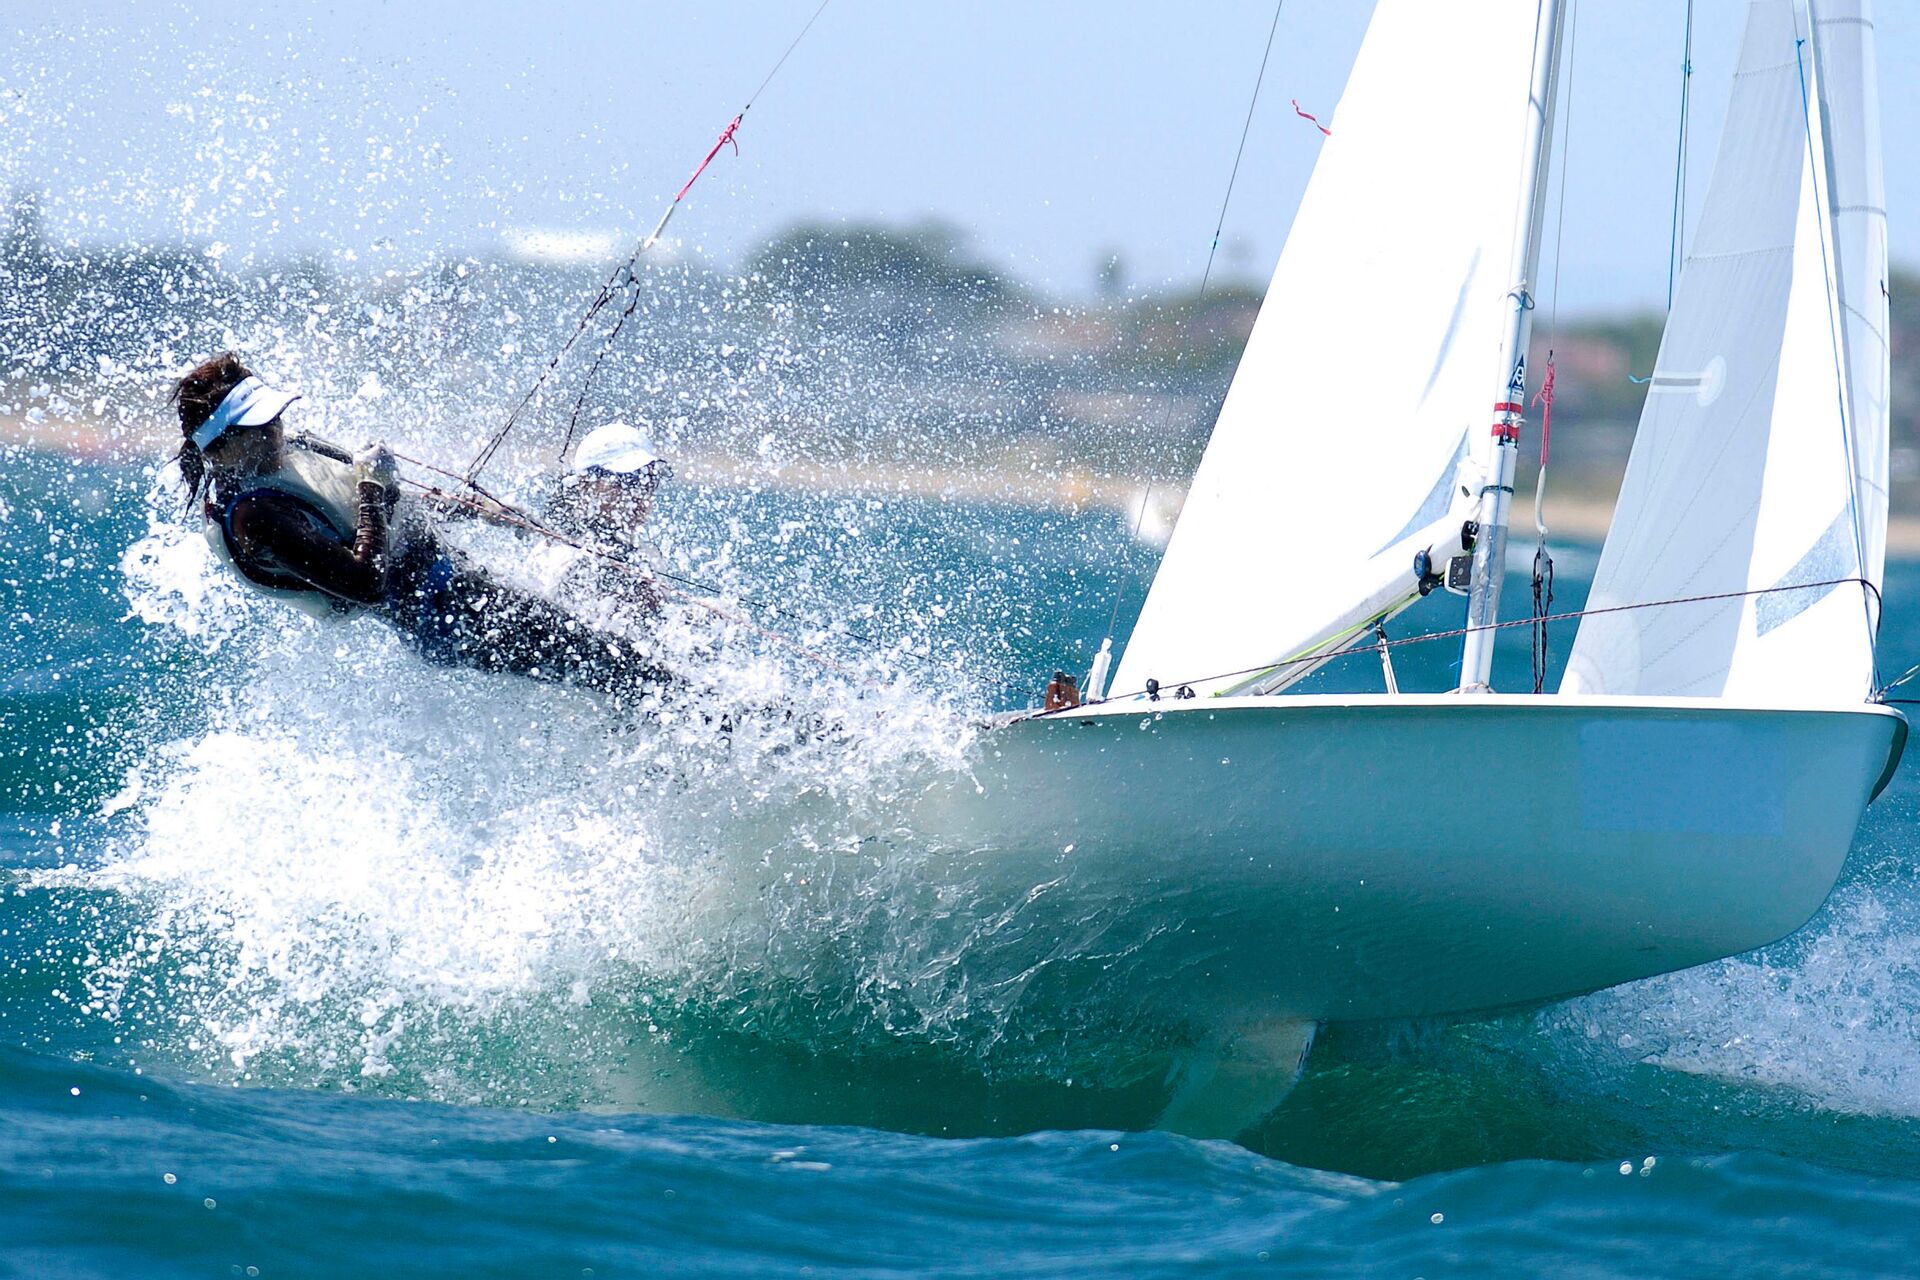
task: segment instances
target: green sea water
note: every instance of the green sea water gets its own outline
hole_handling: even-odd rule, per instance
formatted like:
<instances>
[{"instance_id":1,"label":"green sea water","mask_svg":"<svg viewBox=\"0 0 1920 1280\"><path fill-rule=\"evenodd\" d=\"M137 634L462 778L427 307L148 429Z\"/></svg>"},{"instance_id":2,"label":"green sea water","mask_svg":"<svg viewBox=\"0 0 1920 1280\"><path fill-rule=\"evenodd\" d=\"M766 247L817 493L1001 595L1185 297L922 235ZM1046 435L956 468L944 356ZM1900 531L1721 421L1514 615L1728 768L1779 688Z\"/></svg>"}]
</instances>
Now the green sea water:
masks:
<instances>
[{"instance_id":1,"label":"green sea water","mask_svg":"<svg viewBox=\"0 0 1920 1280\"><path fill-rule=\"evenodd\" d=\"M1840 889L1806 930L1764 952L1559 1004L1485 1019L1328 1028L1280 1109L1234 1144L1144 1132L1165 1082L1130 1073L1122 1047L1163 1033L1094 1014L1071 982L998 991L973 982L972 957L994 937L989 903L925 892L910 842L869 839L985 711L1024 703L1056 665L1084 665L1117 598L1123 635L1152 565L1112 514L686 490L660 516L664 560L727 589L763 624L888 684L875 696L735 633L720 648L739 696L792 699L866 728L829 750L746 738L723 753L691 726L632 724L567 691L422 667L371 622L323 629L243 598L217 576L143 471L16 453L0 481L0 869L0 1275L1215 1274L1901 1275L1920 1248L1920 923L1913 882L1917 785L1903 772L1865 819ZM1889 567L1883 665L1920 659L1920 564ZM1443 686L1455 652L1412 649L1402 684ZM1578 607L1592 551L1560 549L1559 608ZM1502 680L1527 679L1525 638L1516 636ZM1453 625L1439 599L1412 626Z\"/></svg>"}]
</instances>

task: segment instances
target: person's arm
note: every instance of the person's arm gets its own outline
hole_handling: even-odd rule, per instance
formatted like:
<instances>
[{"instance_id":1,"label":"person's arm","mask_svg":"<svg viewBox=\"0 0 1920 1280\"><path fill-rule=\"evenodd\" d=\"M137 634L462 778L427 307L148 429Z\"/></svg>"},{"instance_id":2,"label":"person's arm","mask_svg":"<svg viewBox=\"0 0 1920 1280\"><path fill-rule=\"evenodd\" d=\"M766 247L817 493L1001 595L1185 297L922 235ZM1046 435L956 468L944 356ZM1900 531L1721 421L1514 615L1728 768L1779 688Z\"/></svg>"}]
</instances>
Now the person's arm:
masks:
<instances>
[{"instance_id":1,"label":"person's arm","mask_svg":"<svg viewBox=\"0 0 1920 1280\"><path fill-rule=\"evenodd\" d=\"M477 503L460 500L437 489L414 492L412 500L438 520L448 523L480 518L482 512Z\"/></svg>"},{"instance_id":2,"label":"person's arm","mask_svg":"<svg viewBox=\"0 0 1920 1280\"><path fill-rule=\"evenodd\" d=\"M411 499L441 520L450 521L479 519L525 533L532 522L526 514L489 496L477 493L463 494L450 493L438 488L428 488L415 490Z\"/></svg>"},{"instance_id":3,"label":"person's arm","mask_svg":"<svg viewBox=\"0 0 1920 1280\"><path fill-rule=\"evenodd\" d=\"M233 508L228 522L238 551L244 556L263 560L303 579L320 591L357 603L374 604L384 598L387 582L389 537L385 486L375 482L359 483L355 537L350 545L341 543L304 511L266 492L242 498Z\"/></svg>"}]
</instances>

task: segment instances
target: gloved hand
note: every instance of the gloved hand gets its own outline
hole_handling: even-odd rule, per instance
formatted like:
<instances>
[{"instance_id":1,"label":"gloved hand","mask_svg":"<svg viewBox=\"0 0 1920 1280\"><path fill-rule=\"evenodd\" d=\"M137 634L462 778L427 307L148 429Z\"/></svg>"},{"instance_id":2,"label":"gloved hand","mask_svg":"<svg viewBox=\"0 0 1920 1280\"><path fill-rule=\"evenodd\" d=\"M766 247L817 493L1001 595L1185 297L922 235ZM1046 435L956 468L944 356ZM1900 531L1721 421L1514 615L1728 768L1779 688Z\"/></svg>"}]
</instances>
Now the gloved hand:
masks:
<instances>
[{"instance_id":1,"label":"gloved hand","mask_svg":"<svg viewBox=\"0 0 1920 1280\"><path fill-rule=\"evenodd\" d=\"M377 484L390 491L397 489L399 479L398 464L393 454L384 444L376 443L369 445L354 456L354 477L357 484Z\"/></svg>"}]
</instances>

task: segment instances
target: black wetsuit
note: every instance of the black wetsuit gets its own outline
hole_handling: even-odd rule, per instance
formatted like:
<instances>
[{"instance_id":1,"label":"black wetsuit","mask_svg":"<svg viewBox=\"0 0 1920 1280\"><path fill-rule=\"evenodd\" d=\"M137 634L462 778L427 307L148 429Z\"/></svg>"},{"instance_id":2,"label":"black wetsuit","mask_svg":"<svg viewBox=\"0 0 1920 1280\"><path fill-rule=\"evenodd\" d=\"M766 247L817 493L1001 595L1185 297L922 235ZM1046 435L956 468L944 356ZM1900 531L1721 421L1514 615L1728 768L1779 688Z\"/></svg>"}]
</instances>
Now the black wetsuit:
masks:
<instances>
[{"instance_id":1,"label":"black wetsuit","mask_svg":"<svg viewBox=\"0 0 1920 1280\"><path fill-rule=\"evenodd\" d=\"M567 682L633 697L672 685L674 677L642 656L632 642L578 620L548 600L497 581L442 541L424 519L411 520L386 571L384 588L376 600L348 600L323 590L265 546L246 547L233 533L234 510L243 502L269 502L272 523L296 522L337 542L341 538L322 512L299 496L269 488L243 489L230 495L218 494L208 503L207 516L217 521L236 569L252 583L275 590L313 591L338 602L345 612L357 606L373 612L400 632L416 652L431 662Z\"/></svg>"}]
</instances>

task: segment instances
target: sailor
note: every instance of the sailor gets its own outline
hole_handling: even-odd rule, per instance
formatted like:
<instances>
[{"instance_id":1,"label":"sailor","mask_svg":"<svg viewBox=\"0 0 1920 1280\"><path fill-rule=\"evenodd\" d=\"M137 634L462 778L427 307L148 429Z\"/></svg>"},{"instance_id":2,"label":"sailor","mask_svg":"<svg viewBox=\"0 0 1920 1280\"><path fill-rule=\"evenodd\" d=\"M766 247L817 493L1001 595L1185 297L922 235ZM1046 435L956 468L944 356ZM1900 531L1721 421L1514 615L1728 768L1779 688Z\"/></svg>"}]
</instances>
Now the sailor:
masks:
<instances>
[{"instance_id":1,"label":"sailor","mask_svg":"<svg viewBox=\"0 0 1920 1280\"><path fill-rule=\"evenodd\" d=\"M281 417L298 395L268 386L229 352L202 363L179 380L173 393L184 438L178 459L192 502L201 502L206 536L215 554L252 588L322 618L373 616L400 632L414 650L431 662L566 681L627 695L667 685L672 677L643 659L631 641L583 623L549 601L499 582L443 542L424 508L400 492L397 462L385 445L371 445L346 462L286 434Z\"/></svg>"},{"instance_id":2,"label":"sailor","mask_svg":"<svg viewBox=\"0 0 1920 1280\"><path fill-rule=\"evenodd\" d=\"M615 420L595 429L582 439L575 452L573 466L563 479L556 507L587 528L628 545L637 545L661 482L672 478L672 468L657 452L646 430Z\"/></svg>"},{"instance_id":3,"label":"sailor","mask_svg":"<svg viewBox=\"0 0 1920 1280\"><path fill-rule=\"evenodd\" d=\"M1045 689L1043 710L1052 711L1077 707L1082 704L1076 678L1062 670L1056 670Z\"/></svg>"},{"instance_id":4,"label":"sailor","mask_svg":"<svg viewBox=\"0 0 1920 1280\"><path fill-rule=\"evenodd\" d=\"M659 587L645 565L644 529L661 483L673 477L672 468L658 453L645 429L616 421L594 429L577 446L572 466L562 479L544 514L558 530L611 554L597 555L560 547L565 560L547 571L554 581L564 581L569 589L657 612L662 604Z\"/></svg>"}]
</instances>

